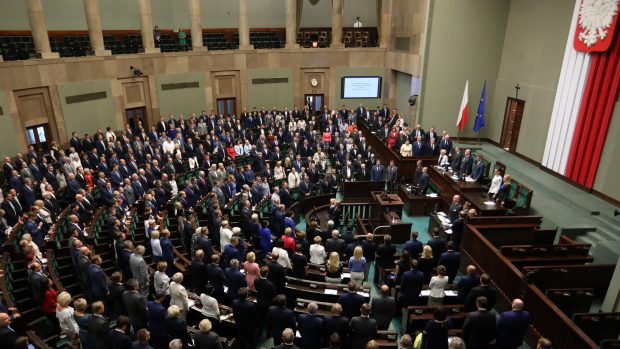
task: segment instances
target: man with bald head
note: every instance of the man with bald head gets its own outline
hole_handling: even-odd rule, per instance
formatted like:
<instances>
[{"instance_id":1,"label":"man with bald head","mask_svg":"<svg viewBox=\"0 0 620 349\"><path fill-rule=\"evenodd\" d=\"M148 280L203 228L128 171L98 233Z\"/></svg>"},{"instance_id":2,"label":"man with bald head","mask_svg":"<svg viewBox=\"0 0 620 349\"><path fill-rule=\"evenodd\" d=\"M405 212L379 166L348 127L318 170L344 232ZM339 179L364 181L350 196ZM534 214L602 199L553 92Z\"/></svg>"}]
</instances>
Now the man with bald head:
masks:
<instances>
[{"instance_id":1,"label":"man with bald head","mask_svg":"<svg viewBox=\"0 0 620 349\"><path fill-rule=\"evenodd\" d=\"M388 330L395 311L395 300L390 294L390 290L387 284L383 284L380 289L380 296L372 298L371 307L371 317L377 321L377 326L378 330Z\"/></svg>"},{"instance_id":2,"label":"man with bald head","mask_svg":"<svg viewBox=\"0 0 620 349\"><path fill-rule=\"evenodd\" d=\"M324 316L324 325L326 338L326 342L329 343L329 338L332 333L337 333L339 336L341 347L345 348L347 347L349 327L349 319L343 316L341 316L342 312L342 306L338 303L333 303L331 310L331 315Z\"/></svg>"},{"instance_id":3,"label":"man with bald head","mask_svg":"<svg viewBox=\"0 0 620 349\"><path fill-rule=\"evenodd\" d=\"M502 313L497 322L497 335L496 344L498 349L515 349L519 347L523 344L523 337L529 326L530 320L530 313L524 310L524 304L522 300L517 298L512 301L512 310Z\"/></svg>"},{"instance_id":4,"label":"man with bald head","mask_svg":"<svg viewBox=\"0 0 620 349\"><path fill-rule=\"evenodd\" d=\"M15 330L10 327L11 321L9 314L5 313L0 313L0 348L12 349L16 347L16 341L18 336Z\"/></svg>"}]
</instances>

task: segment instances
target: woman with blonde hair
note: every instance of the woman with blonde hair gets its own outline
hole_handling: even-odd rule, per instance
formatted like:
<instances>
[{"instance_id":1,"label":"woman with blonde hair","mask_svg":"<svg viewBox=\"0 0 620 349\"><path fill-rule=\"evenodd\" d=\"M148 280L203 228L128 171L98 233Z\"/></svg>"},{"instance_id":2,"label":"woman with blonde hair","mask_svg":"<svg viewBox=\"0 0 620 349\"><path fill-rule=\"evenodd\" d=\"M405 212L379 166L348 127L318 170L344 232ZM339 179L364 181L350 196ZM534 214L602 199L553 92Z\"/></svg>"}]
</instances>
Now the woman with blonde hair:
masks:
<instances>
[{"instance_id":1,"label":"woman with blonde hair","mask_svg":"<svg viewBox=\"0 0 620 349\"><path fill-rule=\"evenodd\" d=\"M342 274L343 266L340 261L339 256L337 252L331 252L328 260L326 264L326 268L325 281L331 283L340 284L342 280Z\"/></svg>"},{"instance_id":2,"label":"woman with blonde hair","mask_svg":"<svg viewBox=\"0 0 620 349\"><path fill-rule=\"evenodd\" d=\"M364 272L366 264L366 259L363 255L363 250L361 246L357 246L354 250L353 255L349 260L349 264L348 265L350 273L350 279L356 283L356 285L361 286L364 280L365 275Z\"/></svg>"},{"instance_id":3,"label":"woman with blonde hair","mask_svg":"<svg viewBox=\"0 0 620 349\"><path fill-rule=\"evenodd\" d=\"M255 261L256 257L254 252L249 252L246 256L246 260L243 265L243 268L245 271L246 282L250 290L255 291L254 284L255 280L260 277L259 269L259 265Z\"/></svg>"},{"instance_id":4,"label":"woman with blonde hair","mask_svg":"<svg viewBox=\"0 0 620 349\"><path fill-rule=\"evenodd\" d=\"M310 262L316 264L321 264L321 265L325 263L325 258L327 257L326 252L324 246L321 245L322 238L319 236L315 236L313 242L314 240L314 244L311 245L309 250L310 258Z\"/></svg>"},{"instance_id":5,"label":"woman with blonde hair","mask_svg":"<svg viewBox=\"0 0 620 349\"><path fill-rule=\"evenodd\" d=\"M446 149L441 149L437 164L438 166L442 167L449 164L449 161Z\"/></svg>"},{"instance_id":6,"label":"woman with blonde hair","mask_svg":"<svg viewBox=\"0 0 620 349\"><path fill-rule=\"evenodd\" d=\"M424 245L422 254L418 260L418 269L424 273L425 277L425 283L428 283L430 280L432 272L436 265L436 262L434 258L432 249L430 245Z\"/></svg>"},{"instance_id":7,"label":"woman with blonde hair","mask_svg":"<svg viewBox=\"0 0 620 349\"><path fill-rule=\"evenodd\" d=\"M288 181L289 189L293 190L291 189L298 187L300 183L300 178L299 174L293 166L291 169L291 171L288 176Z\"/></svg>"},{"instance_id":8,"label":"woman with blonde hair","mask_svg":"<svg viewBox=\"0 0 620 349\"><path fill-rule=\"evenodd\" d=\"M226 245L230 243L233 235L233 231L230 229L230 225L228 220L224 220L221 222L220 233L220 251L223 252Z\"/></svg>"},{"instance_id":9,"label":"woman with blonde hair","mask_svg":"<svg viewBox=\"0 0 620 349\"><path fill-rule=\"evenodd\" d=\"M70 294L66 291L60 293L57 298L56 318L58 318L61 330L61 332L69 338L71 347L75 349L80 349L79 327L74 318L74 309L70 306L72 298Z\"/></svg>"},{"instance_id":10,"label":"woman with blonde hair","mask_svg":"<svg viewBox=\"0 0 620 349\"><path fill-rule=\"evenodd\" d=\"M155 230L151 232L150 241L152 253L152 262L155 263L159 262L159 261L163 260L163 253L160 242L159 238L160 234L158 230Z\"/></svg>"},{"instance_id":11,"label":"woman with blonde hair","mask_svg":"<svg viewBox=\"0 0 620 349\"><path fill-rule=\"evenodd\" d=\"M25 250L28 245L33 251L35 256L41 261L43 257L41 252L37 244L33 242L32 237L29 233L26 233L22 235L20 242L20 247Z\"/></svg>"},{"instance_id":12,"label":"woman with blonde hair","mask_svg":"<svg viewBox=\"0 0 620 349\"><path fill-rule=\"evenodd\" d=\"M284 178L284 170L282 166L282 162L281 161L277 161L274 167L273 172L273 176L274 180L279 180Z\"/></svg>"},{"instance_id":13,"label":"woman with blonde hair","mask_svg":"<svg viewBox=\"0 0 620 349\"><path fill-rule=\"evenodd\" d=\"M168 265L166 261L159 261L156 266L157 270L154 275L154 285L155 293L164 293L168 300L170 297L170 288L169 290L170 279L166 273Z\"/></svg>"},{"instance_id":14,"label":"woman with blonde hair","mask_svg":"<svg viewBox=\"0 0 620 349\"><path fill-rule=\"evenodd\" d=\"M89 324L89 320L92 315L86 314L87 306L88 306L87 302L84 298L80 298L73 301L74 311L74 318L79 328L79 335L82 348L87 349L92 348L92 344L90 340L91 336Z\"/></svg>"},{"instance_id":15,"label":"woman with blonde hair","mask_svg":"<svg viewBox=\"0 0 620 349\"><path fill-rule=\"evenodd\" d=\"M189 301L188 294L185 288L182 284L183 280L183 273L178 272L173 275L172 280L170 284L170 294L171 300L170 302L171 306L177 305L180 310L180 317L185 320L189 309Z\"/></svg>"},{"instance_id":16,"label":"woman with blonde hair","mask_svg":"<svg viewBox=\"0 0 620 349\"><path fill-rule=\"evenodd\" d=\"M218 334L212 331L212 322L208 319L204 319L200 321L198 328L200 330L194 334L194 347L197 349L223 349Z\"/></svg>"}]
</instances>

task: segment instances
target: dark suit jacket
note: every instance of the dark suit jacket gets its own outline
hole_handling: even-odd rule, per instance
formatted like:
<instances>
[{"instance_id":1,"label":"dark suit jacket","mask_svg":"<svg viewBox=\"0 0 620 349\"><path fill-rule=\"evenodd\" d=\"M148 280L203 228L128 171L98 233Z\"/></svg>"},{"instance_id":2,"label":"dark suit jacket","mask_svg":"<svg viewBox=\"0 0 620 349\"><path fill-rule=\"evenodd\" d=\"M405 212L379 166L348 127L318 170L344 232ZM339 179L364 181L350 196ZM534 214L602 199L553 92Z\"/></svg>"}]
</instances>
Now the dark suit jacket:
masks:
<instances>
[{"instance_id":1,"label":"dark suit jacket","mask_svg":"<svg viewBox=\"0 0 620 349\"><path fill-rule=\"evenodd\" d=\"M325 247L326 252L328 255L332 252L336 252L340 255L343 255L345 251L345 242L343 239L337 238L339 239L329 238L331 239L327 239Z\"/></svg>"},{"instance_id":2,"label":"dark suit jacket","mask_svg":"<svg viewBox=\"0 0 620 349\"><path fill-rule=\"evenodd\" d=\"M223 270L216 264L211 263L206 266L207 278L209 282L214 288L215 295L222 295L224 292L225 275Z\"/></svg>"},{"instance_id":3,"label":"dark suit jacket","mask_svg":"<svg viewBox=\"0 0 620 349\"><path fill-rule=\"evenodd\" d=\"M276 294L276 288L272 282L265 278L257 278L254 282L254 286L256 290L257 294L257 304L259 308L265 311L269 308L272 303L272 301Z\"/></svg>"},{"instance_id":4,"label":"dark suit jacket","mask_svg":"<svg viewBox=\"0 0 620 349\"><path fill-rule=\"evenodd\" d=\"M110 330L108 321L102 316L90 315L88 321L89 332L92 337L91 341L96 349L102 349L106 348L106 338Z\"/></svg>"},{"instance_id":5,"label":"dark suit jacket","mask_svg":"<svg viewBox=\"0 0 620 349\"><path fill-rule=\"evenodd\" d=\"M168 333L170 338L177 338L182 340L185 349L189 346L190 339L186 321L181 318L174 318L166 317L165 322Z\"/></svg>"},{"instance_id":6,"label":"dark suit jacket","mask_svg":"<svg viewBox=\"0 0 620 349\"><path fill-rule=\"evenodd\" d=\"M458 304L464 304L471 289L479 285L479 276L475 275L465 275L459 279L457 284L458 294L457 298L458 300Z\"/></svg>"},{"instance_id":7,"label":"dark suit jacket","mask_svg":"<svg viewBox=\"0 0 620 349\"><path fill-rule=\"evenodd\" d=\"M432 249L435 261L438 261L439 257L446 249L446 241L443 239L439 237L435 237L430 239L427 243Z\"/></svg>"},{"instance_id":8,"label":"dark suit jacket","mask_svg":"<svg viewBox=\"0 0 620 349\"><path fill-rule=\"evenodd\" d=\"M168 334L166 324L167 311L165 307L161 304L154 301L148 301L149 331L151 332L151 336L159 338L166 338Z\"/></svg>"},{"instance_id":9,"label":"dark suit jacket","mask_svg":"<svg viewBox=\"0 0 620 349\"><path fill-rule=\"evenodd\" d=\"M136 331L143 328L146 328L148 323L148 318L147 305L145 300L141 296L139 292L135 291L125 291L123 294L123 298L124 304L128 312L129 317L131 321L132 326Z\"/></svg>"},{"instance_id":10,"label":"dark suit jacket","mask_svg":"<svg viewBox=\"0 0 620 349\"><path fill-rule=\"evenodd\" d=\"M190 265L190 271L192 283L194 290L197 294L201 294L204 290L207 283L207 278L206 267L202 259L193 258Z\"/></svg>"},{"instance_id":11,"label":"dark suit jacket","mask_svg":"<svg viewBox=\"0 0 620 349\"><path fill-rule=\"evenodd\" d=\"M107 296L108 288L106 281L106 277L105 273L101 267L95 264L91 264L89 268L90 274L90 280L91 284L90 285L92 292L93 296L97 299L103 300Z\"/></svg>"},{"instance_id":12,"label":"dark suit jacket","mask_svg":"<svg viewBox=\"0 0 620 349\"><path fill-rule=\"evenodd\" d=\"M211 331L204 333L199 331L194 334L194 348L199 349L222 349L222 345L219 337L216 332Z\"/></svg>"},{"instance_id":13,"label":"dark suit jacket","mask_svg":"<svg viewBox=\"0 0 620 349\"><path fill-rule=\"evenodd\" d=\"M462 336L467 346L473 348L487 346L495 337L496 319L494 313L488 310L479 310L474 312L469 313L464 323Z\"/></svg>"},{"instance_id":14,"label":"dark suit jacket","mask_svg":"<svg viewBox=\"0 0 620 349\"><path fill-rule=\"evenodd\" d=\"M289 328L293 329L295 332L296 326L295 316L292 310L285 307L279 306L270 306L266 314L267 337L272 336L277 344L278 343L284 329Z\"/></svg>"},{"instance_id":15,"label":"dark suit jacket","mask_svg":"<svg viewBox=\"0 0 620 349\"><path fill-rule=\"evenodd\" d=\"M471 156L467 157L463 157L459 171L460 174L468 175L471 174L472 170L472 168L473 160Z\"/></svg>"},{"instance_id":16,"label":"dark suit jacket","mask_svg":"<svg viewBox=\"0 0 620 349\"><path fill-rule=\"evenodd\" d=\"M14 349L16 346L16 341L18 337L17 333L13 330L6 327L0 327L0 347L4 349L4 348L9 349Z\"/></svg>"},{"instance_id":17,"label":"dark suit jacket","mask_svg":"<svg viewBox=\"0 0 620 349\"><path fill-rule=\"evenodd\" d=\"M377 247L376 253L377 257L377 265L383 268L389 268L393 267L394 263L394 256L396 252L396 248L393 244L385 245L387 244L382 244Z\"/></svg>"},{"instance_id":18,"label":"dark suit jacket","mask_svg":"<svg viewBox=\"0 0 620 349\"><path fill-rule=\"evenodd\" d=\"M452 283L458 271L460 263L460 253L455 251L446 251L439 256L438 265L444 265L446 268L446 274L449 278L449 282Z\"/></svg>"},{"instance_id":19,"label":"dark suit jacket","mask_svg":"<svg viewBox=\"0 0 620 349\"><path fill-rule=\"evenodd\" d=\"M234 299L239 298L238 292L241 287L247 287L246 279L244 274L239 271L238 269L234 269L230 267L225 269L226 280L228 287L227 293L230 300Z\"/></svg>"},{"instance_id":20,"label":"dark suit jacket","mask_svg":"<svg viewBox=\"0 0 620 349\"><path fill-rule=\"evenodd\" d=\"M324 338L324 320L317 315L304 314L300 314L298 318L299 330L301 337L301 345L303 349L321 348L322 339Z\"/></svg>"},{"instance_id":21,"label":"dark suit jacket","mask_svg":"<svg viewBox=\"0 0 620 349\"><path fill-rule=\"evenodd\" d=\"M106 347L117 349L131 349L132 341L130 337L126 333L122 333L115 329L111 329L108 333L106 343Z\"/></svg>"},{"instance_id":22,"label":"dark suit jacket","mask_svg":"<svg viewBox=\"0 0 620 349\"><path fill-rule=\"evenodd\" d=\"M380 330L386 330L388 329L395 312L395 300L393 297L380 295L372 299L371 306L371 317L376 320L377 324L377 328Z\"/></svg>"},{"instance_id":23,"label":"dark suit jacket","mask_svg":"<svg viewBox=\"0 0 620 349\"><path fill-rule=\"evenodd\" d=\"M523 337L529 325L530 319L529 311L507 311L501 315L497 322L497 334L496 343L498 347L517 347L522 345L523 341Z\"/></svg>"},{"instance_id":24,"label":"dark suit jacket","mask_svg":"<svg viewBox=\"0 0 620 349\"><path fill-rule=\"evenodd\" d=\"M403 298L405 306L417 305L419 299L419 295L422 289L425 279L424 273L416 269L412 269L404 273L401 280L401 297Z\"/></svg>"},{"instance_id":25,"label":"dark suit jacket","mask_svg":"<svg viewBox=\"0 0 620 349\"><path fill-rule=\"evenodd\" d=\"M325 337L325 341L328 342L329 340L329 336L333 333L338 333L340 337L342 349L347 347L349 330L349 319L343 316L338 316L330 315L324 317Z\"/></svg>"},{"instance_id":26,"label":"dark suit jacket","mask_svg":"<svg viewBox=\"0 0 620 349\"><path fill-rule=\"evenodd\" d=\"M233 314L235 322L235 327L238 332L243 335L248 335L253 337L255 332L258 327L258 317L257 308L256 304L250 301L241 299L235 299L232 303Z\"/></svg>"},{"instance_id":27,"label":"dark suit jacket","mask_svg":"<svg viewBox=\"0 0 620 349\"><path fill-rule=\"evenodd\" d=\"M360 316L360 310L361 306L365 303L365 297L357 293L347 292L340 295L338 302L342 307L342 316L346 317L350 319L356 316Z\"/></svg>"},{"instance_id":28,"label":"dark suit jacket","mask_svg":"<svg viewBox=\"0 0 620 349\"><path fill-rule=\"evenodd\" d=\"M471 289L468 295L464 304L464 311L474 311L476 308L476 299L481 296L485 296L488 301L488 308L490 309L494 308L496 301L497 297L497 293L496 289L490 286L486 285L481 285L475 287Z\"/></svg>"},{"instance_id":29,"label":"dark suit jacket","mask_svg":"<svg viewBox=\"0 0 620 349\"><path fill-rule=\"evenodd\" d=\"M364 349L367 342L376 337L377 333L377 322L373 318L357 316L350 320L350 326L351 349Z\"/></svg>"},{"instance_id":30,"label":"dark suit jacket","mask_svg":"<svg viewBox=\"0 0 620 349\"><path fill-rule=\"evenodd\" d=\"M269 271L267 279L272 282L276 289L276 293L284 293L286 281L286 269L279 264L275 261L273 261L268 264Z\"/></svg>"}]
</instances>

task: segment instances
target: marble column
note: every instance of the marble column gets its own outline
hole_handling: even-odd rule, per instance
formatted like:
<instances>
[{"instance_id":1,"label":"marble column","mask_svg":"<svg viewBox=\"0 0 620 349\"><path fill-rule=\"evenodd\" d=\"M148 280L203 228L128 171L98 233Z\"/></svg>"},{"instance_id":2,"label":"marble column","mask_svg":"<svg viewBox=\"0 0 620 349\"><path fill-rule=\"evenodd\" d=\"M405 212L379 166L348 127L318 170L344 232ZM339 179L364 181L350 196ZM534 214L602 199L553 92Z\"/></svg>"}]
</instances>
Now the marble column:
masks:
<instances>
[{"instance_id":1,"label":"marble column","mask_svg":"<svg viewBox=\"0 0 620 349\"><path fill-rule=\"evenodd\" d=\"M138 0L140 20L142 41L144 53L156 53L160 52L160 48L155 48L154 41L153 26L150 0Z\"/></svg>"},{"instance_id":2,"label":"marble column","mask_svg":"<svg viewBox=\"0 0 620 349\"><path fill-rule=\"evenodd\" d=\"M203 46L202 30L201 23L202 23L201 12L200 0L188 0L191 31L192 45L192 51L202 51L207 50L207 47Z\"/></svg>"},{"instance_id":3,"label":"marble column","mask_svg":"<svg viewBox=\"0 0 620 349\"><path fill-rule=\"evenodd\" d=\"M342 24L343 4L344 0L332 0L332 37L331 48L342 48L345 46L342 42Z\"/></svg>"},{"instance_id":4,"label":"marble column","mask_svg":"<svg viewBox=\"0 0 620 349\"><path fill-rule=\"evenodd\" d=\"M286 0L286 43L285 48L290 49L295 48L299 48L299 46L296 42L297 34L297 0Z\"/></svg>"},{"instance_id":5,"label":"marble column","mask_svg":"<svg viewBox=\"0 0 620 349\"><path fill-rule=\"evenodd\" d=\"M250 44L249 31L249 25L248 4L248 0L239 0L239 50L250 50L254 47Z\"/></svg>"},{"instance_id":6,"label":"marble column","mask_svg":"<svg viewBox=\"0 0 620 349\"><path fill-rule=\"evenodd\" d=\"M381 48L389 48L389 43L391 32L391 22L392 0L382 0L381 5L381 25L379 29L380 31L380 36L379 43Z\"/></svg>"},{"instance_id":7,"label":"marble column","mask_svg":"<svg viewBox=\"0 0 620 349\"><path fill-rule=\"evenodd\" d=\"M46 26L43 8L41 0L26 0L27 9L31 30L36 52L40 54L40 58L44 59L55 58L59 58L59 53L51 51L50 43Z\"/></svg>"},{"instance_id":8,"label":"marble column","mask_svg":"<svg viewBox=\"0 0 620 349\"><path fill-rule=\"evenodd\" d=\"M104 56L111 55L111 51L105 49L102 31L101 20L98 3L98 0L84 0L84 7L88 29L91 48L95 56Z\"/></svg>"}]
</instances>

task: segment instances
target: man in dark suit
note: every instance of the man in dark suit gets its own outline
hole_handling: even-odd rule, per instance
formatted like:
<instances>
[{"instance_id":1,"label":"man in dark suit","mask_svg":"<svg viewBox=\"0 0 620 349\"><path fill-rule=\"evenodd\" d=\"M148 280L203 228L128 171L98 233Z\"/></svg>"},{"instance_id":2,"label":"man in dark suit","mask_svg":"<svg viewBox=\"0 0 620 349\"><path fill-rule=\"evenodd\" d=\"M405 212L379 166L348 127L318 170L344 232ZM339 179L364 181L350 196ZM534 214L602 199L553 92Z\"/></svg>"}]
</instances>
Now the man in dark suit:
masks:
<instances>
[{"instance_id":1,"label":"man in dark suit","mask_svg":"<svg viewBox=\"0 0 620 349\"><path fill-rule=\"evenodd\" d=\"M90 286L92 294L93 299L99 301L104 301L108 294L107 276L101 267L102 259L100 256L97 255L92 257L92 263L89 267L89 272Z\"/></svg>"},{"instance_id":2,"label":"man in dark suit","mask_svg":"<svg viewBox=\"0 0 620 349\"><path fill-rule=\"evenodd\" d=\"M239 260L233 258L230 262L230 267L226 268L225 271L226 280L228 288L227 293L228 297L231 301L238 298L238 291L243 287L247 287L246 279L244 274L239 271Z\"/></svg>"},{"instance_id":3,"label":"man in dark suit","mask_svg":"<svg viewBox=\"0 0 620 349\"><path fill-rule=\"evenodd\" d=\"M360 309L361 305L365 303L365 297L357 293L357 286L355 282L349 281L347 286L348 292L341 294L337 303L341 304L343 310L342 315L350 319L360 314Z\"/></svg>"},{"instance_id":4,"label":"man in dark suit","mask_svg":"<svg viewBox=\"0 0 620 349\"><path fill-rule=\"evenodd\" d=\"M254 280L254 284L257 294L257 306L260 318L260 319L264 319L266 313L270 307L274 298L276 294L276 288L272 282L268 279L269 273L269 266L264 266L260 268L260 277Z\"/></svg>"},{"instance_id":5,"label":"man in dark suit","mask_svg":"<svg viewBox=\"0 0 620 349\"><path fill-rule=\"evenodd\" d=\"M88 324L89 332L92 337L91 343L95 349L106 349L106 338L110 329L109 327L109 323L104 316L104 304L100 301L96 301L91 306L93 313L88 319Z\"/></svg>"},{"instance_id":6,"label":"man in dark suit","mask_svg":"<svg viewBox=\"0 0 620 349\"><path fill-rule=\"evenodd\" d=\"M422 252L423 248L423 244L418 239L418 232L414 230L411 234L411 239L404 243L403 250L408 251L411 257L415 259L419 258Z\"/></svg>"},{"instance_id":7,"label":"man in dark suit","mask_svg":"<svg viewBox=\"0 0 620 349\"><path fill-rule=\"evenodd\" d=\"M438 261L438 265L442 265L446 267L446 274L449 278L449 283L453 282L458 270L460 263L460 253L454 250L454 242L450 241L446 243L446 251L441 254Z\"/></svg>"},{"instance_id":8,"label":"man in dark suit","mask_svg":"<svg viewBox=\"0 0 620 349\"><path fill-rule=\"evenodd\" d=\"M385 235L383 244L380 244L377 248L376 253L376 257L377 255L375 266L376 266L375 273L374 282L376 283L383 280L385 269L392 268L394 267L394 263L396 251L396 247L391 244L391 235Z\"/></svg>"},{"instance_id":9,"label":"man in dark suit","mask_svg":"<svg viewBox=\"0 0 620 349\"><path fill-rule=\"evenodd\" d=\"M390 163L386 171L386 175L387 189L390 193L394 191L394 186L397 180L398 174L398 169L396 165L395 167L395 163L394 160L390 160Z\"/></svg>"},{"instance_id":10,"label":"man in dark suit","mask_svg":"<svg viewBox=\"0 0 620 349\"><path fill-rule=\"evenodd\" d=\"M350 324L351 349L362 349L366 348L366 343L376 337L377 333L377 324L376 320L369 317L371 306L364 302L360 308L361 315L351 319Z\"/></svg>"},{"instance_id":11,"label":"man in dark suit","mask_svg":"<svg viewBox=\"0 0 620 349\"><path fill-rule=\"evenodd\" d=\"M213 296L220 302L226 302L226 296L224 291L225 277L224 272L219 265L220 259L220 255L214 254L211 258L211 263L206 266L206 270L207 278L208 282L212 285L214 289Z\"/></svg>"},{"instance_id":12,"label":"man in dark suit","mask_svg":"<svg viewBox=\"0 0 620 349\"><path fill-rule=\"evenodd\" d=\"M236 340L239 344L239 349L253 349L256 343L255 340L256 331L258 327L259 318L258 317L257 307L255 303L247 299L248 297L248 290L246 287L239 289L239 298L234 300L232 303L233 314L235 322L236 336L237 334Z\"/></svg>"},{"instance_id":13,"label":"man in dark suit","mask_svg":"<svg viewBox=\"0 0 620 349\"><path fill-rule=\"evenodd\" d=\"M13 197L11 193L7 192L4 197L4 201L0 204L0 208L2 208L5 212L4 218L6 219L9 226L13 226L17 224L18 220L21 215L21 212L18 206L13 203Z\"/></svg>"},{"instance_id":14,"label":"man in dark suit","mask_svg":"<svg viewBox=\"0 0 620 349\"><path fill-rule=\"evenodd\" d=\"M301 337L301 345L302 349L307 349L320 348L324 334L324 320L317 315L318 305L314 302L310 302L307 308L307 314L300 314L298 318L299 330Z\"/></svg>"},{"instance_id":15,"label":"man in dark suit","mask_svg":"<svg viewBox=\"0 0 620 349\"><path fill-rule=\"evenodd\" d=\"M190 271L192 286L196 294L200 295L200 294L204 293L204 290L207 283L206 272L206 266L204 262L204 253L202 249L198 249L195 253L190 265Z\"/></svg>"},{"instance_id":16,"label":"man in dark suit","mask_svg":"<svg viewBox=\"0 0 620 349\"><path fill-rule=\"evenodd\" d=\"M488 308L491 309L494 307L497 299L497 290L490 285L490 279L489 275L485 273L480 276L480 285L472 288L468 294L464 304L464 310L470 312L475 310L475 301L478 297L483 296L487 298L488 304Z\"/></svg>"},{"instance_id":17,"label":"man in dark suit","mask_svg":"<svg viewBox=\"0 0 620 349\"><path fill-rule=\"evenodd\" d=\"M44 296L44 291L47 287L48 283L48 277L43 273L41 264L35 262L31 267L32 272L29 274L28 281L32 290L32 297L33 302L37 305L43 304Z\"/></svg>"},{"instance_id":18,"label":"man in dark suit","mask_svg":"<svg viewBox=\"0 0 620 349\"><path fill-rule=\"evenodd\" d=\"M267 337L271 336L274 341L274 345L279 345L282 341L281 334L287 327L295 330L296 326L295 315L292 310L286 307L286 295L280 294L273 298L274 305L270 306L266 314L266 321L265 321L267 332Z\"/></svg>"},{"instance_id":19,"label":"man in dark suit","mask_svg":"<svg viewBox=\"0 0 620 349\"><path fill-rule=\"evenodd\" d=\"M341 316L342 312L342 306L338 303L333 303L331 310L331 315L324 316L324 325L325 329L324 332L326 336L325 341L330 343L330 338L334 332L338 334L340 343L342 348L346 348L348 343L349 323L349 319L343 316Z\"/></svg>"},{"instance_id":20,"label":"man in dark suit","mask_svg":"<svg viewBox=\"0 0 620 349\"><path fill-rule=\"evenodd\" d=\"M452 170L456 173L460 170L461 164L463 158L463 154L460 147L456 147L455 149L454 147L455 152L452 156L451 166Z\"/></svg>"},{"instance_id":21,"label":"man in dark suit","mask_svg":"<svg viewBox=\"0 0 620 349\"><path fill-rule=\"evenodd\" d=\"M126 284L127 290L123 294L123 301L126 309L131 320L131 325L134 331L147 327L148 319L147 304L145 300L138 291L139 287L139 282L135 279L129 279Z\"/></svg>"},{"instance_id":22,"label":"man in dark suit","mask_svg":"<svg viewBox=\"0 0 620 349\"><path fill-rule=\"evenodd\" d=\"M468 265L467 268L466 275L460 278L457 284L458 296L457 294L458 304L464 304L471 289L479 285L480 279L478 275L476 275L476 267L472 265Z\"/></svg>"},{"instance_id":23,"label":"man in dark suit","mask_svg":"<svg viewBox=\"0 0 620 349\"><path fill-rule=\"evenodd\" d=\"M372 166L371 171L370 180L375 181L380 181L384 180L385 167L382 165L380 160L377 160L375 164L375 165Z\"/></svg>"},{"instance_id":24,"label":"man in dark suit","mask_svg":"<svg viewBox=\"0 0 620 349\"><path fill-rule=\"evenodd\" d=\"M464 156L461 162L461 165L458 171L460 175L469 176L472 172L472 170L473 160L471 156L471 152L468 148L464 153Z\"/></svg>"},{"instance_id":25,"label":"man in dark suit","mask_svg":"<svg viewBox=\"0 0 620 349\"><path fill-rule=\"evenodd\" d=\"M403 306L410 306L419 305L419 296L423 286L425 279L424 272L417 270L418 264L417 260L412 258L411 263L411 269L403 274L401 282L401 297L403 300Z\"/></svg>"},{"instance_id":26,"label":"man in dark suit","mask_svg":"<svg viewBox=\"0 0 620 349\"><path fill-rule=\"evenodd\" d=\"M497 332L496 347L499 349L515 349L519 347L523 344L523 337L529 326L530 320L530 313L524 310L524 302L520 299L515 299L512 303L512 310L502 313L497 322Z\"/></svg>"},{"instance_id":27,"label":"man in dark suit","mask_svg":"<svg viewBox=\"0 0 620 349\"><path fill-rule=\"evenodd\" d=\"M378 330L388 330L390 324L395 312L395 299L390 296L390 288L386 285L382 285L380 291L380 296L372 299L371 306L371 317L376 320Z\"/></svg>"},{"instance_id":28,"label":"man in dark suit","mask_svg":"<svg viewBox=\"0 0 620 349\"><path fill-rule=\"evenodd\" d=\"M427 151L426 152L427 147L421 136L418 136L416 140L412 145L412 150L413 156L425 156Z\"/></svg>"},{"instance_id":29,"label":"man in dark suit","mask_svg":"<svg viewBox=\"0 0 620 349\"><path fill-rule=\"evenodd\" d=\"M131 349L132 344L132 340L126 332L129 330L130 324L130 319L126 316L122 315L117 318L116 323L115 329L109 331L107 337L106 343L106 347L110 348L119 349ZM141 297L138 295L139 299Z\"/></svg>"},{"instance_id":30,"label":"man in dark suit","mask_svg":"<svg viewBox=\"0 0 620 349\"><path fill-rule=\"evenodd\" d=\"M429 186L430 180L428 173L428 167L423 167L419 178L417 183L418 183L417 195L426 195Z\"/></svg>"},{"instance_id":31,"label":"man in dark suit","mask_svg":"<svg viewBox=\"0 0 620 349\"><path fill-rule=\"evenodd\" d=\"M286 279L286 271L284 267L277 262L279 255L276 251L276 253L272 253L270 262L267 265L269 271L267 276L268 280L272 282L276 290L276 294L284 293L285 289Z\"/></svg>"},{"instance_id":32,"label":"man in dark suit","mask_svg":"<svg viewBox=\"0 0 620 349\"><path fill-rule=\"evenodd\" d=\"M488 308L488 302L486 298L482 296L477 298L476 302L477 310L468 314L464 324L462 337L466 344L468 349L484 349L489 348L489 343L495 339L496 317Z\"/></svg>"},{"instance_id":33,"label":"man in dark suit","mask_svg":"<svg viewBox=\"0 0 620 349\"><path fill-rule=\"evenodd\" d=\"M442 238L439 235L439 229L434 227L433 232L433 237L426 243L432 248L434 261L437 262L440 256L446 249L446 241Z\"/></svg>"},{"instance_id":34,"label":"man in dark suit","mask_svg":"<svg viewBox=\"0 0 620 349\"><path fill-rule=\"evenodd\" d=\"M440 149L444 149L446 150L446 154L451 154L452 147L453 145L452 140L451 140L449 135L447 133L441 140L439 143L439 145Z\"/></svg>"},{"instance_id":35,"label":"man in dark suit","mask_svg":"<svg viewBox=\"0 0 620 349\"><path fill-rule=\"evenodd\" d=\"M457 252L460 248L460 244L462 240L463 232L465 225L465 221L466 211L460 211L457 219L452 222L452 228L451 226L452 234L451 239L454 243L454 247Z\"/></svg>"},{"instance_id":36,"label":"man in dark suit","mask_svg":"<svg viewBox=\"0 0 620 349\"><path fill-rule=\"evenodd\" d=\"M458 218L460 210L461 211L463 207L463 206L460 201L460 194L459 196L458 194L453 196L453 198L452 202L449 207L448 214L448 218L449 218L451 222L453 222Z\"/></svg>"},{"instance_id":37,"label":"man in dark suit","mask_svg":"<svg viewBox=\"0 0 620 349\"><path fill-rule=\"evenodd\" d=\"M477 153L476 157L476 161L473 170L471 174L471 178L480 183L484 178L484 177L486 166L483 155Z\"/></svg>"},{"instance_id":38,"label":"man in dark suit","mask_svg":"<svg viewBox=\"0 0 620 349\"><path fill-rule=\"evenodd\" d=\"M167 311L163 304L167 295L163 292L159 292L155 295L154 300L148 302L147 306L149 318L149 330L151 334L151 340L156 348L159 347L165 346L167 341L168 335L165 320L167 316Z\"/></svg>"},{"instance_id":39,"label":"man in dark suit","mask_svg":"<svg viewBox=\"0 0 620 349\"><path fill-rule=\"evenodd\" d=\"M328 255L332 252L336 252L341 256L343 256L345 251L346 244L344 240L340 238L339 237L339 232L336 228L332 232L331 238L327 239L325 247L326 252Z\"/></svg>"},{"instance_id":40,"label":"man in dark suit","mask_svg":"<svg viewBox=\"0 0 620 349\"><path fill-rule=\"evenodd\" d=\"M16 346L16 341L18 337L17 333L14 329L10 327L11 321L9 314L5 313L0 313L0 347L4 349L4 348L9 349L14 349Z\"/></svg>"}]
</instances>

